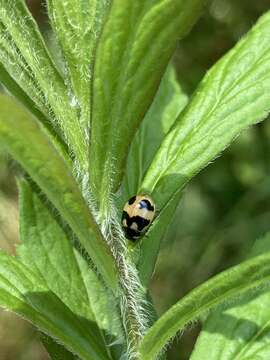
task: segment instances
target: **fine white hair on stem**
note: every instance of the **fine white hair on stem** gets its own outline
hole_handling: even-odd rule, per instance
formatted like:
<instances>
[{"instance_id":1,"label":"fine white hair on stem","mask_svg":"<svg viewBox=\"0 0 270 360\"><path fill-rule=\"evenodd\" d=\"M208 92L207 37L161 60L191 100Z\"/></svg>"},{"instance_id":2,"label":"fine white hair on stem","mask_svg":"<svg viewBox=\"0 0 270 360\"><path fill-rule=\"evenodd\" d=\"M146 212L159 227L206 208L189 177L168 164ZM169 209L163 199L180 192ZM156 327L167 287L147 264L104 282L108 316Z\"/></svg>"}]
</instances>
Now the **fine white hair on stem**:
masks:
<instances>
[{"instance_id":1,"label":"fine white hair on stem","mask_svg":"<svg viewBox=\"0 0 270 360\"><path fill-rule=\"evenodd\" d=\"M125 333L126 343L126 349L121 358L128 360L136 360L140 359L138 352L138 346L142 337L145 333L149 326L151 321L147 311L149 306L146 296L145 290L140 281L136 267L129 255L127 245L127 241L125 237L120 224L114 197L111 195L110 187L106 189L106 193L103 194L102 205L97 203L97 199L95 199L94 192L90 185L87 187L89 179L86 175L84 179L81 183L83 195L100 229L111 250L117 265L119 276L119 288L118 301L120 308L123 328Z\"/></svg>"},{"instance_id":2,"label":"fine white hair on stem","mask_svg":"<svg viewBox=\"0 0 270 360\"><path fill-rule=\"evenodd\" d=\"M149 320L147 312L147 301L145 296L145 292L140 282L136 267L132 262L128 255L126 240L118 220L117 211L113 199L110 199L106 214L102 214L103 221L99 222L99 219L97 219L100 224L102 233L109 245L116 260L119 272L120 290L120 302L123 324L125 331L127 340L125 357L130 360L134 360L139 358L137 351L139 342L149 325Z\"/></svg>"}]
</instances>

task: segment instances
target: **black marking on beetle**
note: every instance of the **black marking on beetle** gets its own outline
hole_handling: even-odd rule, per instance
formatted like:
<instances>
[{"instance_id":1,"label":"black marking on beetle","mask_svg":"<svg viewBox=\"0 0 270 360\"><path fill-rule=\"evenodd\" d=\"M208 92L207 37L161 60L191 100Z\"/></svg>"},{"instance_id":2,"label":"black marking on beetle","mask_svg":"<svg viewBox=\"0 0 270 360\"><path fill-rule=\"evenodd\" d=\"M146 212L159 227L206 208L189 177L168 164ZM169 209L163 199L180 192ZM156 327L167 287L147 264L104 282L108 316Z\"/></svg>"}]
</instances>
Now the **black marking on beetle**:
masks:
<instances>
[{"instance_id":1,"label":"black marking on beetle","mask_svg":"<svg viewBox=\"0 0 270 360\"><path fill-rule=\"evenodd\" d=\"M140 216L134 216L129 219L129 221L130 225L128 224L130 226L133 224L131 223L136 223L138 227L138 229L141 233L142 231L142 230L150 224L150 220L144 218Z\"/></svg>"},{"instance_id":2,"label":"black marking on beetle","mask_svg":"<svg viewBox=\"0 0 270 360\"><path fill-rule=\"evenodd\" d=\"M122 223L126 218L127 227L130 227L132 225L133 221L132 222L133 217L130 217L128 213L125 211L123 211L122 218Z\"/></svg>"},{"instance_id":3,"label":"black marking on beetle","mask_svg":"<svg viewBox=\"0 0 270 360\"><path fill-rule=\"evenodd\" d=\"M124 231L126 238L127 238L132 241L135 242L141 235L141 233L140 232L135 230L128 227L124 227Z\"/></svg>"},{"instance_id":4,"label":"black marking on beetle","mask_svg":"<svg viewBox=\"0 0 270 360\"><path fill-rule=\"evenodd\" d=\"M126 219L127 221L128 224L128 221L130 218L129 214L125 211L123 211L122 214L122 221Z\"/></svg>"},{"instance_id":5,"label":"black marking on beetle","mask_svg":"<svg viewBox=\"0 0 270 360\"><path fill-rule=\"evenodd\" d=\"M128 213L125 211L123 211L122 218L122 223L124 219L125 221L126 219L127 227L131 227L133 223L136 223L138 227L138 231L141 232L142 232L142 230L150 224L150 220L149 220L137 215L137 216L130 217Z\"/></svg>"},{"instance_id":6,"label":"black marking on beetle","mask_svg":"<svg viewBox=\"0 0 270 360\"><path fill-rule=\"evenodd\" d=\"M154 206L152 206L151 202L149 200L145 199L144 199L139 202L141 210L143 208L145 208L150 211L154 211Z\"/></svg>"},{"instance_id":7,"label":"black marking on beetle","mask_svg":"<svg viewBox=\"0 0 270 360\"><path fill-rule=\"evenodd\" d=\"M137 197L138 196L134 196L132 197L128 200L128 204L131 205L134 203Z\"/></svg>"}]
</instances>

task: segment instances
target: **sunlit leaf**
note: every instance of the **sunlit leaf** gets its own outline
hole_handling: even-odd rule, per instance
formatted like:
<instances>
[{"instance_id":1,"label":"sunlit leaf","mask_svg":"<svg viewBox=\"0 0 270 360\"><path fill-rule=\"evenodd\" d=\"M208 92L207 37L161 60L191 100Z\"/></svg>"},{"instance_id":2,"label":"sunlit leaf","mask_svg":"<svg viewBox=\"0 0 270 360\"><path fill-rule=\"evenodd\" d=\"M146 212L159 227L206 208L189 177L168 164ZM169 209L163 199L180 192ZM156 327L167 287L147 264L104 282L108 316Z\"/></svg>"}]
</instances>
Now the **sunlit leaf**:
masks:
<instances>
[{"instance_id":1,"label":"sunlit leaf","mask_svg":"<svg viewBox=\"0 0 270 360\"><path fill-rule=\"evenodd\" d=\"M67 237L63 224L61 225L61 220L52 215L48 204L46 205L46 199L39 197L31 188L27 182L22 180L19 184L20 222L20 239L22 243L17 249L21 260L36 273L43 277L49 289L53 291L75 314L82 316L95 322L95 318L90 305L87 292L77 263L72 245Z\"/></svg>"},{"instance_id":2,"label":"sunlit leaf","mask_svg":"<svg viewBox=\"0 0 270 360\"><path fill-rule=\"evenodd\" d=\"M104 28L97 50L95 65L93 95L93 105L90 158L92 166L90 174L92 189L101 205L101 213L106 210L110 192L117 190L121 180L129 146L141 121L148 109L158 88L161 79L175 48L177 41L189 31L201 12L204 2L203 0L192 0L187 2L182 0L135 1L117 0L112 3L109 16Z\"/></svg>"},{"instance_id":3,"label":"sunlit leaf","mask_svg":"<svg viewBox=\"0 0 270 360\"><path fill-rule=\"evenodd\" d=\"M53 26L54 32L57 37L67 64L66 70L69 75L75 97L74 101L80 113L80 120L85 130L89 128L90 114L90 97L92 70L93 61L95 52L96 42L100 34L102 26L110 1L104 0L69 0L65 1L53 0L47 0L50 18Z\"/></svg>"},{"instance_id":4,"label":"sunlit leaf","mask_svg":"<svg viewBox=\"0 0 270 360\"><path fill-rule=\"evenodd\" d=\"M20 87L9 74L5 69L1 63L0 66L0 81L3 86L14 96L29 110L39 119L41 120L44 125L48 121L44 115L37 108L35 104L32 100Z\"/></svg>"},{"instance_id":5,"label":"sunlit leaf","mask_svg":"<svg viewBox=\"0 0 270 360\"><path fill-rule=\"evenodd\" d=\"M163 139L178 115L183 109L187 102L187 97L183 92L176 78L176 74L171 64L165 73L154 101L146 115L132 143L128 158L126 173L124 180L119 206L122 206L133 195L139 193L139 188L143 177L155 154ZM139 244L140 248L140 256L138 266L141 280L145 286L150 279L160 247L160 243L172 218L174 212L179 202L180 195L178 193L173 200L160 212L159 211L154 223L147 232L147 236L143 238Z\"/></svg>"},{"instance_id":6,"label":"sunlit leaf","mask_svg":"<svg viewBox=\"0 0 270 360\"><path fill-rule=\"evenodd\" d=\"M124 202L139 191L140 185L147 169L151 163L152 160L162 141L179 114L185 106L188 100L187 96L183 92L177 80L173 65L170 64L167 69L161 82L159 89L153 102L132 142L127 161L127 166L123 183L123 188L121 196Z\"/></svg>"},{"instance_id":7,"label":"sunlit leaf","mask_svg":"<svg viewBox=\"0 0 270 360\"><path fill-rule=\"evenodd\" d=\"M72 246L71 241L67 236L68 232L66 228L56 216L55 212L42 196L37 194L32 187L26 181L21 180L19 184L20 193L19 197L20 203L20 239L22 243L17 249L17 253L22 261L33 271L43 277L44 281L50 290L54 292L73 313L91 321L99 326L102 335L101 340L109 355L112 347L108 345L120 338L123 334L119 334L121 328L121 324L119 320L115 300L94 272L88 265L79 252ZM47 341L45 345L58 349L60 353L65 350L55 344Z\"/></svg>"},{"instance_id":8,"label":"sunlit leaf","mask_svg":"<svg viewBox=\"0 0 270 360\"><path fill-rule=\"evenodd\" d=\"M68 307L65 306L54 293L49 290L42 278L31 272L28 268L13 257L0 252L0 306L16 313L30 321L42 331L56 339L71 351L79 356L82 360L94 360L109 359L106 353L106 350L102 344L99 332L94 323L73 314Z\"/></svg>"},{"instance_id":9,"label":"sunlit leaf","mask_svg":"<svg viewBox=\"0 0 270 360\"><path fill-rule=\"evenodd\" d=\"M35 104L40 111L49 119L53 119L63 132L66 140L71 149L76 156L81 167L87 168L87 149L85 139L85 135L81 130L76 110L73 104L72 94L68 94L68 91L63 79L59 73L49 55L39 31L37 25L32 17L23 1L0 0L0 61L2 65L10 75Z\"/></svg>"},{"instance_id":10,"label":"sunlit leaf","mask_svg":"<svg viewBox=\"0 0 270 360\"><path fill-rule=\"evenodd\" d=\"M233 139L249 126L265 118L270 109L270 14L266 14L259 20L257 24L241 41L210 70L193 96L190 102L181 114L164 140L146 174L139 192L145 191L151 193L160 211L182 190L186 183L230 144ZM157 251L147 252L148 266L152 263L152 272L156 261ZM159 248L159 240L157 240L155 248Z\"/></svg>"},{"instance_id":11,"label":"sunlit leaf","mask_svg":"<svg viewBox=\"0 0 270 360\"><path fill-rule=\"evenodd\" d=\"M22 109L9 97L1 95L0 100L1 111L0 116L0 143L25 169L48 197L49 199L59 211L62 216L68 223L76 235L98 269L103 276L109 287L116 288L117 278L114 260L109 248L102 236L95 221L82 197L79 189L72 175L70 168L47 137L39 123L28 113Z\"/></svg>"},{"instance_id":12,"label":"sunlit leaf","mask_svg":"<svg viewBox=\"0 0 270 360\"><path fill-rule=\"evenodd\" d=\"M249 290L256 290L259 286L267 284L270 278L270 254L269 252L264 255L258 256L253 259L244 262L232 268L221 273L194 289L160 317L157 321L148 331L142 341L141 348L141 355L144 360L152 360L159 354L162 349L177 332L182 330L190 323L216 306L244 293Z\"/></svg>"},{"instance_id":13,"label":"sunlit leaf","mask_svg":"<svg viewBox=\"0 0 270 360\"><path fill-rule=\"evenodd\" d=\"M210 360L219 360L268 359L270 354L269 322L270 294L269 289L265 289L258 294L251 294L250 296L236 302L226 310L222 309L215 311L209 316L204 324L193 353L192 352L191 360L198 360L206 357ZM270 234L256 241L251 257L260 254L270 250ZM209 344L214 344L210 348Z\"/></svg>"},{"instance_id":14,"label":"sunlit leaf","mask_svg":"<svg viewBox=\"0 0 270 360\"><path fill-rule=\"evenodd\" d=\"M142 183L142 187L152 193L160 209L197 173L217 156L220 152L226 148L237 135L249 126L263 120L270 110L270 13L266 13L254 27L232 50L213 66L202 81L187 107L174 124L173 128L165 138Z\"/></svg>"}]
</instances>

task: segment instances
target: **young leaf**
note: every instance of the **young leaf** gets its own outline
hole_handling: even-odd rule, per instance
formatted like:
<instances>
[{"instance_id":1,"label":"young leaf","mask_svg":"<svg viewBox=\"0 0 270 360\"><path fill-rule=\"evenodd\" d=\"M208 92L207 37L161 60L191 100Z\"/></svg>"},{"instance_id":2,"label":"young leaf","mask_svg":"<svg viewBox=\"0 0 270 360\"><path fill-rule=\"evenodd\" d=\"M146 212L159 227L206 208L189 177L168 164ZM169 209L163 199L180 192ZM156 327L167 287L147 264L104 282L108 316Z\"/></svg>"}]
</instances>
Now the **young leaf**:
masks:
<instances>
[{"instance_id":1,"label":"young leaf","mask_svg":"<svg viewBox=\"0 0 270 360\"><path fill-rule=\"evenodd\" d=\"M106 210L109 193L117 190L121 180L129 145L139 125L150 105L156 92L164 72L175 48L178 39L182 38L189 30L197 19L203 8L204 0L196 0L187 1L179 0L137 1L115 0L112 4L109 16L104 27L97 51L95 65L90 158L92 165L90 176L93 190L99 202L105 202L100 206Z\"/></svg>"},{"instance_id":2,"label":"young leaf","mask_svg":"<svg viewBox=\"0 0 270 360\"><path fill-rule=\"evenodd\" d=\"M117 281L116 266L113 257L107 244L103 238L96 223L83 199L79 189L71 173L70 169L48 138L40 125L29 113L18 107L14 100L4 95L0 95L0 104L1 108L0 119L0 142L6 149L24 168L47 196L52 203L59 211L64 220L68 223L89 255L110 288L116 289Z\"/></svg>"},{"instance_id":3,"label":"young leaf","mask_svg":"<svg viewBox=\"0 0 270 360\"><path fill-rule=\"evenodd\" d=\"M142 340L141 349L141 357L145 360L151 360L155 358L172 337L185 328L186 325L214 307L244 293L249 290L254 290L260 286L266 284L270 279L270 254L269 252L264 255L258 256L250 260L244 262L227 270L207 281L193 290L171 308L163 315L156 322L148 331Z\"/></svg>"},{"instance_id":4,"label":"young leaf","mask_svg":"<svg viewBox=\"0 0 270 360\"><path fill-rule=\"evenodd\" d=\"M241 131L265 118L270 109L270 12L267 12L258 22L251 31L208 72L183 113L180 116L162 144L145 177L141 187L152 193L160 210L174 194L178 191L197 173L218 155Z\"/></svg>"},{"instance_id":5,"label":"young leaf","mask_svg":"<svg viewBox=\"0 0 270 360\"><path fill-rule=\"evenodd\" d=\"M42 278L32 273L28 268L13 257L0 251L0 306L16 313L30 321L43 332L58 340L62 344L73 353L78 355L82 360L107 360L109 359L102 343L95 324L89 321L72 313L69 308L64 305L55 294L48 289Z\"/></svg>"},{"instance_id":6,"label":"young leaf","mask_svg":"<svg viewBox=\"0 0 270 360\"><path fill-rule=\"evenodd\" d=\"M85 141L85 136L81 129L77 115L76 109L72 106L72 96L69 96L66 85L52 62L36 24L23 1L0 0L0 61L5 69L24 91L35 103L42 113L43 113L49 118L55 118L58 124L62 130L67 141L82 167L87 167L87 147Z\"/></svg>"},{"instance_id":7,"label":"young leaf","mask_svg":"<svg viewBox=\"0 0 270 360\"><path fill-rule=\"evenodd\" d=\"M84 129L89 128L90 114L90 97L92 70L92 65L96 42L100 32L102 24L110 2L106 0L70 0L66 1L52 0L47 0L49 13L50 18L53 26L54 32L57 36L60 45L67 64L66 70L68 71L72 87L80 112L80 120Z\"/></svg>"},{"instance_id":8,"label":"young leaf","mask_svg":"<svg viewBox=\"0 0 270 360\"><path fill-rule=\"evenodd\" d=\"M152 104L132 142L127 161L127 166L123 183L123 191L121 195L123 204L128 199L135 194L137 194L144 175L163 139L169 130L174 121L185 106L187 102L187 97L183 92L177 80L174 68L172 64L170 64L167 69L160 84L159 89Z\"/></svg>"},{"instance_id":9,"label":"young leaf","mask_svg":"<svg viewBox=\"0 0 270 360\"><path fill-rule=\"evenodd\" d=\"M250 296L238 301L232 306L225 310L220 309L210 314L205 323L196 344L195 349L192 354L191 360L203 359L205 357L210 360L229 360L252 359L268 359L270 353L269 324L270 293L269 290L262 290L259 294ZM270 247L270 235L269 233L264 237L255 242L255 246L252 252L252 256L269 251ZM209 343L213 345L209 349Z\"/></svg>"}]
</instances>

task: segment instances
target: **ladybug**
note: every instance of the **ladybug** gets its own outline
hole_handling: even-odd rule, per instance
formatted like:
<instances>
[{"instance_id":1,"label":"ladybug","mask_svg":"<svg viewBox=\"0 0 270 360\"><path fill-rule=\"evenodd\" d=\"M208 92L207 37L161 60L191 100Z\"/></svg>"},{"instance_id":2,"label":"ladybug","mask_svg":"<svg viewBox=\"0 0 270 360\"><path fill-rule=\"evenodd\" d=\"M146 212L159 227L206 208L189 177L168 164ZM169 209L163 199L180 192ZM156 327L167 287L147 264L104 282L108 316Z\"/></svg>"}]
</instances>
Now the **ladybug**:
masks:
<instances>
[{"instance_id":1,"label":"ladybug","mask_svg":"<svg viewBox=\"0 0 270 360\"><path fill-rule=\"evenodd\" d=\"M123 210L122 217L122 224L123 228L126 238L132 241L135 241L143 235L146 231L150 225L154 218L155 212L155 206L154 202L150 196L146 195L136 195L131 197L125 205Z\"/></svg>"}]
</instances>

